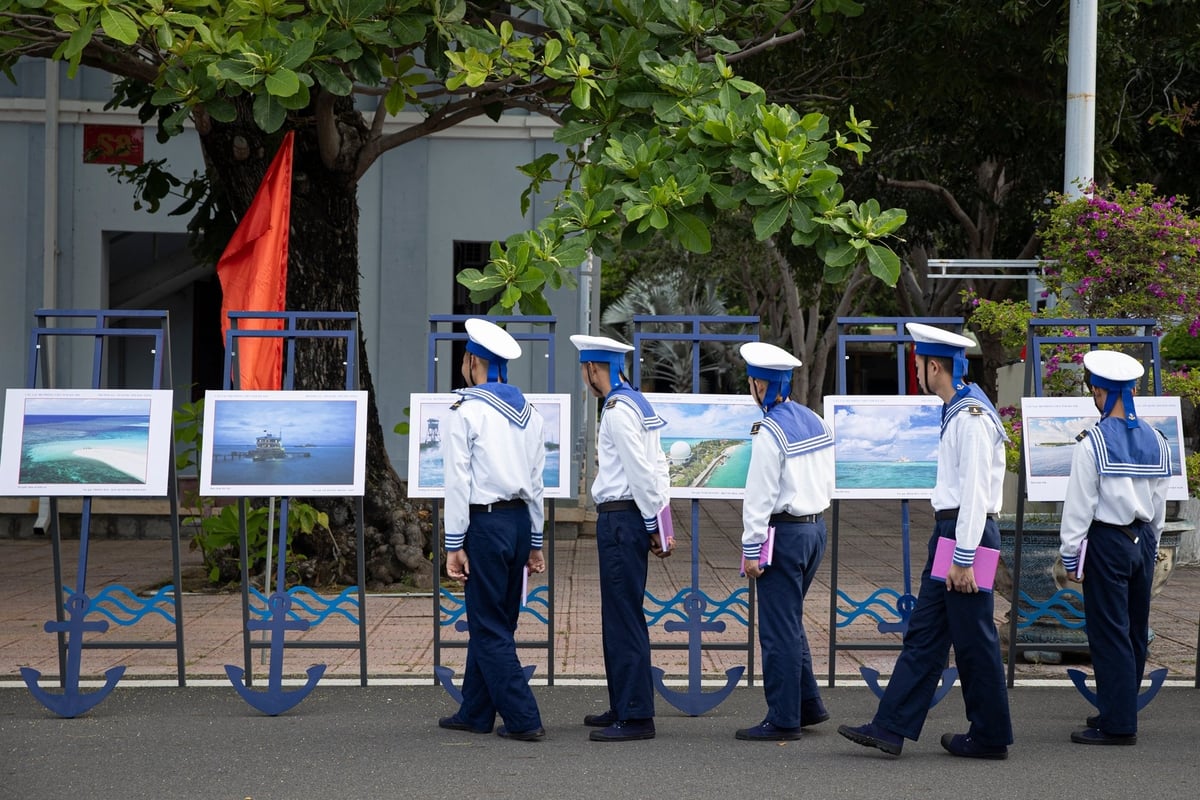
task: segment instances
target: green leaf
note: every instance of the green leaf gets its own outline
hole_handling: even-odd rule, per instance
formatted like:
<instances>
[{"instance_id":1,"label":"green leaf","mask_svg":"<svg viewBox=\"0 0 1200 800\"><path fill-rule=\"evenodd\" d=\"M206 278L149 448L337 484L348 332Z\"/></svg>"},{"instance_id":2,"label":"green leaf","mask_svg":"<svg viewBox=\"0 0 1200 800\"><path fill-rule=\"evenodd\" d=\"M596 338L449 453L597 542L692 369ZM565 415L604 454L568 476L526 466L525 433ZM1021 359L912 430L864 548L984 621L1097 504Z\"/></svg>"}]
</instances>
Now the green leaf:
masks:
<instances>
[{"instance_id":1,"label":"green leaf","mask_svg":"<svg viewBox=\"0 0 1200 800\"><path fill-rule=\"evenodd\" d=\"M269 94L259 94L255 99L253 106L253 117L257 125L266 133L274 133L281 128L286 118L286 110L278 99Z\"/></svg>"},{"instance_id":2,"label":"green leaf","mask_svg":"<svg viewBox=\"0 0 1200 800\"><path fill-rule=\"evenodd\" d=\"M308 67L322 88L334 95L344 97L350 95L353 89L353 83L338 66L324 61L314 61Z\"/></svg>"},{"instance_id":3,"label":"green leaf","mask_svg":"<svg viewBox=\"0 0 1200 800\"><path fill-rule=\"evenodd\" d=\"M755 236L758 241L763 241L781 230L788 219L790 211L790 201L786 199L764 209L755 215L753 221Z\"/></svg>"},{"instance_id":4,"label":"green leaf","mask_svg":"<svg viewBox=\"0 0 1200 800\"><path fill-rule=\"evenodd\" d=\"M671 214L672 226L671 232L678 241L680 245L691 252L703 254L711 251L712 245L710 232L706 223L696 215L690 213L677 211Z\"/></svg>"},{"instance_id":5,"label":"green leaf","mask_svg":"<svg viewBox=\"0 0 1200 800\"><path fill-rule=\"evenodd\" d=\"M289 69L280 69L267 75L265 82L265 87L269 94L282 98L290 97L298 91L300 84L299 78L295 72Z\"/></svg>"},{"instance_id":6,"label":"green leaf","mask_svg":"<svg viewBox=\"0 0 1200 800\"><path fill-rule=\"evenodd\" d=\"M100 16L101 27L107 36L126 45L132 45L138 40L139 32L133 20L125 12L109 7L101 9Z\"/></svg>"},{"instance_id":7,"label":"green leaf","mask_svg":"<svg viewBox=\"0 0 1200 800\"><path fill-rule=\"evenodd\" d=\"M872 274L890 286L896 285L900 272L900 260L896 253L885 247L871 243L865 248L869 267Z\"/></svg>"}]
</instances>

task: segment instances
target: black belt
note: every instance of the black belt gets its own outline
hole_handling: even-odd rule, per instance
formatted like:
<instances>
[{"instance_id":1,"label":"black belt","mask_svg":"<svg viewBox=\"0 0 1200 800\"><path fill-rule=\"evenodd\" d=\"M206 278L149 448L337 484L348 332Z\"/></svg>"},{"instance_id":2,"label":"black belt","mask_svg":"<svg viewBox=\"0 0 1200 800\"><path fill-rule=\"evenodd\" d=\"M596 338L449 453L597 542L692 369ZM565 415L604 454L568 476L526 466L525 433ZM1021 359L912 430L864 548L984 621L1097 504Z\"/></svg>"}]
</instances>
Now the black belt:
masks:
<instances>
[{"instance_id":1,"label":"black belt","mask_svg":"<svg viewBox=\"0 0 1200 800\"><path fill-rule=\"evenodd\" d=\"M614 501L603 502L597 504L597 511L601 513L625 511L635 511L641 513L635 501L631 500L616 500Z\"/></svg>"},{"instance_id":2,"label":"black belt","mask_svg":"<svg viewBox=\"0 0 1200 800\"><path fill-rule=\"evenodd\" d=\"M939 521L956 520L959 515L959 508L954 508L952 509L935 510L935 520ZM993 513L986 514L986 519L990 520L994 520L998 517Z\"/></svg>"},{"instance_id":3,"label":"black belt","mask_svg":"<svg viewBox=\"0 0 1200 800\"><path fill-rule=\"evenodd\" d=\"M469 512L489 512L497 510L523 507L527 504L524 500L517 498L512 499L496 501L489 504L469 504Z\"/></svg>"},{"instance_id":4,"label":"black belt","mask_svg":"<svg viewBox=\"0 0 1200 800\"><path fill-rule=\"evenodd\" d=\"M812 514L800 516L780 512L771 515L770 520L771 524L791 523L796 524L810 524L815 523L821 518L821 514Z\"/></svg>"}]
</instances>

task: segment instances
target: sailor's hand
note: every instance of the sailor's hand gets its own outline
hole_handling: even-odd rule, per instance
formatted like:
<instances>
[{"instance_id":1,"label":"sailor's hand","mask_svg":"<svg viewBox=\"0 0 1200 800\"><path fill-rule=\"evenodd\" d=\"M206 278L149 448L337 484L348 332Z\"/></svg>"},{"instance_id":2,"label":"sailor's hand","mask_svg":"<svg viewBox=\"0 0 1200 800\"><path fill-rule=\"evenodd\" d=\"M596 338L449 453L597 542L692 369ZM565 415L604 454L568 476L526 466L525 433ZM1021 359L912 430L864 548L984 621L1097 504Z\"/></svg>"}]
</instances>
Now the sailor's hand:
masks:
<instances>
[{"instance_id":1,"label":"sailor's hand","mask_svg":"<svg viewBox=\"0 0 1200 800\"><path fill-rule=\"evenodd\" d=\"M466 581L469 576L469 561L464 549L447 552L446 565L447 575L454 580Z\"/></svg>"},{"instance_id":2,"label":"sailor's hand","mask_svg":"<svg viewBox=\"0 0 1200 800\"><path fill-rule=\"evenodd\" d=\"M975 579L973 571L973 567L963 567L955 564L951 564L946 579L946 586L947 590L965 593L975 593L979 591Z\"/></svg>"}]
</instances>

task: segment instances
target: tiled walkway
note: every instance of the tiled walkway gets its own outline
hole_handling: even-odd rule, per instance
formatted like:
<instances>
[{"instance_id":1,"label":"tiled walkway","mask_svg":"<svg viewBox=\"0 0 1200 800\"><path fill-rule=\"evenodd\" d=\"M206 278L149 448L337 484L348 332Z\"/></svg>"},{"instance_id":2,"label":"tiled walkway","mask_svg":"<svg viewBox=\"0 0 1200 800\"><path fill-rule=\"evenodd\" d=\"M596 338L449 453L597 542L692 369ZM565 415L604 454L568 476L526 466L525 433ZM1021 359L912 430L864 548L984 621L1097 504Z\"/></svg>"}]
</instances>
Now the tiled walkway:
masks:
<instances>
[{"instance_id":1,"label":"tiled walkway","mask_svg":"<svg viewBox=\"0 0 1200 800\"><path fill-rule=\"evenodd\" d=\"M0 680L19 680L18 667L32 667L48 678L59 674L55 638L42 627L54 617L51 545L44 539L1 539L0 544ZM585 537L555 541L556 589L553 670L556 677L593 677L603 675L595 540ZM843 501L839 507L839 591L861 602L879 587L903 588L899 501ZM367 671L370 677L431 677L433 668L433 600L428 596L369 595L367 601L368 648ZM187 594L182 602L187 678L224 677L225 664L242 665L242 619L239 595ZM1191 680L1196 673L1197 616L1200 605L1200 566L1178 567L1153 605L1151 622L1155 633L1148 668L1169 667L1171 680ZM167 540L93 540L86 579L89 596L114 582L140 592L170 580L172 551ZM699 587L717 604L747 584L739 575L740 502L706 500L699 504L700 536ZM691 501L675 501L677 549L671 559L651 562L648 593L664 601L692 584ZM175 650L88 650L83 653L81 675L95 678L113 665L125 665L127 678L175 678ZM806 603L805 619L818 675L829 673L831 564L828 551ZM353 679L360 673L357 650L288 648L284 673L293 677L315 662L328 664L326 676ZM888 675L896 650L838 650L835 672L841 678L855 678L863 664ZM153 613L135 626L87 636L119 640L173 640L173 627ZM910 507L915 574L919 572L933 517L926 501L913 501ZM723 680L725 669L748 663L745 650L705 650L702 672L706 679ZM307 633L289 633L287 639L354 640L358 633L350 622L336 615ZM1017 677L1065 679L1067 666L1089 667L1086 659L1068 655L1066 665L1018 663ZM838 642L899 642L897 635L880 635L865 617L837 632ZM674 678L688 676L687 649L657 649L653 661ZM704 633L704 643L746 643L748 628L734 617L725 615L726 631ZM527 641L546 640L546 625L525 614L517 636ZM64 542L64 582L74 587L78 541ZM650 629L654 644L687 644L687 633L666 633L661 622ZM523 662L537 664L539 677L549 672L545 648L522 650ZM442 663L460 672L465 650L451 646L442 650ZM256 649L251 660L256 675L265 675L269 651ZM1008 602L997 596L997 622L1005 628ZM199 564L199 554L183 546L184 566ZM444 641L463 641L466 636L445 628ZM762 663L755 653L756 672Z\"/></svg>"}]
</instances>

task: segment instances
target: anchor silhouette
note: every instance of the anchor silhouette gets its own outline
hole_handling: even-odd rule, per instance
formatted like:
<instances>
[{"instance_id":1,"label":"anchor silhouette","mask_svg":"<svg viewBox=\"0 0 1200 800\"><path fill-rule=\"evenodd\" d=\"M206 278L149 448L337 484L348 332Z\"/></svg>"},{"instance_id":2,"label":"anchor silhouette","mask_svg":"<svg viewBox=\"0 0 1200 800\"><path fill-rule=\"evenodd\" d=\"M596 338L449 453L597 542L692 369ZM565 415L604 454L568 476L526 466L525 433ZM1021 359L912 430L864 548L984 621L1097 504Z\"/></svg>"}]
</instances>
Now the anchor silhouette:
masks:
<instances>
[{"instance_id":1,"label":"anchor silhouette","mask_svg":"<svg viewBox=\"0 0 1200 800\"><path fill-rule=\"evenodd\" d=\"M27 667L20 668L20 672L29 690L37 700L52 711L65 718L73 718L86 712L106 698L125 673L125 666L112 667L105 672L105 686L94 692L85 695L79 691L79 687L83 634L88 631L105 632L108 628L108 622L104 620L86 622L85 618L90 609L91 599L81 592L76 592L64 603L68 616L68 621L46 621L44 628L46 632L66 631L68 636L65 684L62 695L52 694L39 687L40 674L37 670Z\"/></svg>"},{"instance_id":2,"label":"anchor silhouette","mask_svg":"<svg viewBox=\"0 0 1200 800\"><path fill-rule=\"evenodd\" d=\"M687 622L671 620L664 623L664 629L668 632L687 631L689 635L688 647L689 657L688 688L686 692L679 692L668 688L664 683L665 673L661 668L652 667L655 684L660 694L672 705L689 716L698 716L714 708L726 699L740 680L745 670L743 665L726 670L727 684L714 692L704 693L701 688L701 633L706 631L721 632L725 631L725 623L720 621L704 622L702 615L708 603L699 591L693 591L685 600L684 607L687 611Z\"/></svg>"},{"instance_id":3,"label":"anchor silhouette","mask_svg":"<svg viewBox=\"0 0 1200 800\"><path fill-rule=\"evenodd\" d=\"M1138 694L1137 701L1137 710L1139 711L1146 707L1154 698L1162 686L1168 673L1168 668L1160 668L1150 673L1150 686L1144 691ZM1067 669L1068 674L1077 689L1089 703L1098 708L1097 697L1096 693L1087 686L1085 673L1077 669Z\"/></svg>"},{"instance_id":4,"label":"anchor silhouette","mask_svg":"<svg viewBox=\"0 0 1200 800\"><path fill-rule=\"evenodd\" d=\"M261 692L250 689L244 681L245 670L233 665L226 665L225 670L234 687L245 701L255 708L268 715L275 716L287 711L303 700L312 690L325 672L326 664L314 664L307 669L308 680L304 686L287 692L282 689L282 678L285 630L307 630L311 624L306 620L288 620L287 616L292 604L291 598L285 591L275 591L268 600L272 615L266 620L251 620L246 623L249 630L269 630L271 634L270 658L268 688Z\"/></svg>"},{"instance_id":5,"label":"anchor silhouette","mask_svg":"<svg viewBox=\"0 0 1200 800\"><path fill-rule=\"evenodd\" d=\"M916 597L906 592L897 599L896 609L900 619L894 622L880 621L877 626L877 630L881 633L894 633L903 634L907 632L908 625L916 603Z\"/></svg>"},{"instance_id":6,"label":"anchor silhouette","mask_svg":"<svg viewBox=\"0 0 1200 800\"><path fill-rule=\"evenodd\" d=\"M958 673L957 668L948 668L943 671L941 683L935 692L931 700L929 708L936 706L948 693L957 679ZM867 685L878 698L883 698L884 688L879 685L879 671L864 666L860 668L860 673Z\"/></svg>"}]
</instances>

